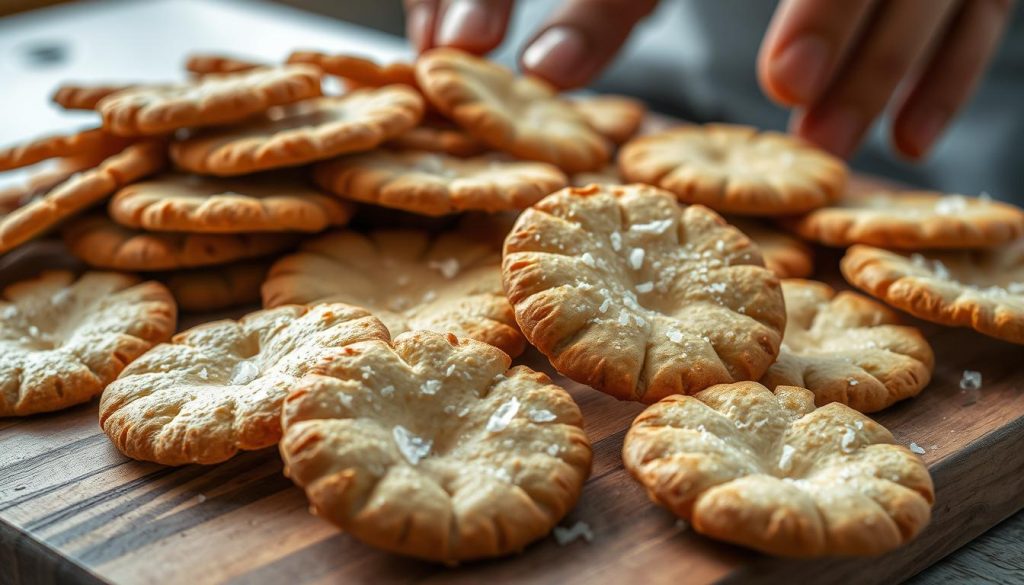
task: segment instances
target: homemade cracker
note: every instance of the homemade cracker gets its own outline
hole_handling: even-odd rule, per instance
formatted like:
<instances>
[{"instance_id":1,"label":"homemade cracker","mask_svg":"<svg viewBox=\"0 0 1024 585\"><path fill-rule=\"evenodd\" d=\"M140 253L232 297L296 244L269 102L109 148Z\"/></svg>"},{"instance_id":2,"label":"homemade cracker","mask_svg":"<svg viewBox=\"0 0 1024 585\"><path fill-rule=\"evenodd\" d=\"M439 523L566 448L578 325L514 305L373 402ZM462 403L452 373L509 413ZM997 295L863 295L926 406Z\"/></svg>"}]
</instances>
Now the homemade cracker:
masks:
<instances>
[{"instance_id":1,"label":"homemade cracker","mask_svg":"<svg viewBox=\"0 0 1024 585\"><path fill-rule=\"evenodd\" d=\"M171 156L179 166L192 172L224 176L246 174L262 170L300 165L347 153L370 150L414 127L423 116L423 100L417 92L405 86L396 85L377 89L362 89L340 96L323 97L272 110L265 115L235 126L199 131L185 139L171 144Z\"/></svg>"},{"instance_id":2,"label":"homemade cracker","mask_svg":"<svg viewBox=\"0 0 1024 585\"><path fill-rule=\"evenodd\" d=\"M8 191L0 198L6 201L0 208L0 253L4 253L42 234L62 221L101 201L125 185L158 171L166 165L165 147L162 143L146 142L131 145L120 152L104 159L79 158L54 171L46 171L30 179L23 188Z\"/></svg>"},{"instance_id":3,"label":"homemade cracker","mask_svg":"<svg viewBox=\"0 0 1024 585\"><path fill-rule=\"evenodd\" d=\"M591 467L592 449L582 428L582 415L570 396L543 374L521 366L510 369L511 359L500 350L478 342L430 332L409 332L398 337L393 345L384 339L357 343L328 355L290 392L283 409L284 436L280 445L286 474L305 490L315 513L370 545L396 553L447 563L516 553L548 533L575 504Z\"/></svg>"},{"instance_id":4,"label":"homemade cracker","mask_svg":"<svg viewBox=\"0 0 1024 585\"><path fill-rule=\"evenodd\" d=\"M379 321L361 309L338 304L309 308L293 306L254 312L237 321L225 320L206 323L176 335L170 342L156 346L133 363L101 394L99 424L120 451L131 458L169 465L212 464L227 460L239 451L260 449L276 444L281 435L281 403L290 390L326 350L375 339L387 342L388 334Z\"/></svg>"},{"instance_id":5,"label":"homemade cracker","mask_svg":"<svg viewBox=\"0 0 1024 585\"><path fill-rule=\"evenodd\" d=\"M520 158L551 163L570 173L601 169L610 159L610 146L566 100L560 98L554 88L538 78L517 76L500 65L455 49L437 47L421 55L416 64L416 75L420 87L433 106L481 141Z\"/></svg>"},{"instance_id":6,"label":"homemade cracker","mask_svg":"<svg viewBox=\"0 0 1024 585\"><path fill-rule=\"evenodd\" d=\"M358 86L373 87L380 87L393 84L402 84L417 87L414 70L411 64L400 62L396 62L386 65L381 65L369 59L350 55L331 55L314 51L295 51L288 57L288 63L300 63L314 65L318 67L328 74L344 78L353 82Z\"/></svg>"},{"instance_id":7,"label":"homemade cracker","mask_svg":"<svg viewBox=\"0 0 1024 585\"><path fill-rule=\"evenodd\" d=\"M609 94L602 94L575 98L570 102L575 110L581 114L593 129L616 144L622 144L634 136L637 132L646 114L646 106L639 100L625 96Z\"/></svg>"},{"instance_id":8,"label":"homemade cracker","mask_svg":"<svg viewBox=\"0 0 1024 585\"><path fill-rule=\"evenodd\" d=\"M166 340L174 332L176 320L175 304L166 288L155 282L142 283L135 277L118 273L88 272L77 278L69 271L51 271L6 287L0 297L0 417L26 415L57 410L88 401L118 376L122 369L156 343Z\"/></svg>"},{"instance_id":9,"label":"homemade cracker","mask_svg":"<svg viewBox=\"0 0 1024 585\"><path fill-rule=\"evenodd\" d=\"M487 237L464 230L451 230L434 235L419 230L377 230L365 234L349 231L335 232L304 243L299 253L281 259L273 265L262 290L264 307L272 307L291 303L343 302L365 307L380 318L394 336L410 330L447 332L495 345L514 357L523 351L525 342L516 324L512 310L502 291L500 268L500 247Z\"/></svg>"},{"instance_id":10,"label":"homemade cracker","mask_svg":"<svg viewBox=\"0 0 1024 585\"><path fill-rule=\"evenodd\" d=\"M380 150L374 152L342 158L319 164L314 171L315 181L323 188L345 198L432 216L475 210L494 212L528 207L550 193L566 185L568 178L557 168L546 163L502 160L488 156L464 158L429 152L396 152Z\"/></svg>"},{"instance_id":11,"label":"homemade cracker","mask_svg":"<svg viewBox=\"0 0 1024 585\"><path fill-rule=\"evenodd\" d=\"M98 152L116 153L130 144L127 140L107 134L100 129L91 129L72 134L48 136L0 149L0 171L28 166L47 159L83 155L92 155Z\"/></svg>"},{"instance_id":12,"label":"homemade cracker","mask_svg":"<svg viewBox=\"0 0 1024 585\"><path fill-rule=\"evenodd\" d=\"M780 278L804 278L810 276L814 270L814 258L812 249L804 242L781 231L769 225L751 218L733 217L726 217L726 221L735 226L757 244L761 251L766 266Z\"/></svg>"},{"instance_id":13,"label":"homemade cracker","mask_svg":"<svg viewBox=\"0 0 1024 585\"><path fill-rule=\"evenodd\" d=\"M239 121L279 105L288 104L321 95L320 69L299 65L265 68L239 74L207 75L193 82L162 85L142 85L117 92L100 100L95 106L102 116L104 129L116 135L129 136L164 134L183 128L228 124Z\"/></svg>"},{"instance_id":14,"label":"homemade cracker","mask_svg":"<svg viewBox=\"0 0 1024 585\"><path fill-rule=\"evenodd\" d=\"M910 250L996 247L1024 237L1024 211L1012 205L985 198L951 195L925 191L875 192L850 192L830 206L819 209L791 222L791 226L801 237L832 246L848 246L857 243Z\"/></svg>"},{"instance_id":15,"label":"homemade cracker","mask_svg":"<svg viewBox=\"0 0 1024 585\"><path fill-rule=\"evenodd\" d=\"M105 97L136 86L132 84L116 84L94 85L62 84L52 96L51 100L65 109L72 110L95 110L98 103Z\"/></svg>"},{"instance_id":16,"label":"homemade cracker","mask_svg":"<svg viewBox=\"0 0 1024 585\"><path fill-rule=\"evenodd\" d=\"M444 153L455 156L466 157L481 154L487 151L487 146L466 132L450 122L435 116L428 115L420 124L388 142L387 146L399 149L406 150Z\"/></svg>"},{"instance_id":17,"label":"homemade cracker","mask_svg":"<svg viewBox=\"0 0 1024 585\"><path fill-rule=\"evenodd\" d=\"M857 244L848 250L840 265L843 275L852 284L890 305L927 321L950 326L969 327L986 335L1014 343L1024 344L1024 238L997 250L987 251L965 251L907 255Z\"/></svg>"},{"instance_id":18,"label":"homemade cracker","mask_svg":"<svg viewBox=\"0 0 1024 585\"><path fill-rule=\"evenodd\" d=\"M846 290L838 293L824 283L802 280L782 280L782 286L787 314L787 322L779 357L760 381L770 389L780 386L801 386L813 392L818 406L837 401L865 413L879 411L900 400L917 395L929 382L934 364L934 353L918 329L900 325L897 315L886 307L861 295Z\"/></svg>"},{"instance_id":19,"label":"homemade cracker","mask_svg":"<svg viewBox=\"0 0 1024 585\"><path fill-rule=\"evenodd\" d=\"M566 376L617 397L651 403L671 394L690 394L717 383L760 378L777 356L785 323L785 310L778 280L764 265L757 247L747 237L704 206L680 207L669 193L644 185L611 187L593 185L586 188L567 188L546 198L520 216L504 244L503 283L524 335Z\"/></svg>"},{"instance_id":20,"label":"homemade cracker","mask_svg":"<svg viewBox=\"0 0 1024 585\"><path fill-rule=\"evenodd\" d=\"M276 173L237 178L219 179L183 174L169 173L127 186L116 193L109 205L110 217L124 226L156 231L176 231L196 233L233 233L287 231L318 232L330 227L346 224L355 211L355 205L312 188L303 175L292 173Z\"/></svg>"},{"instance_id":21,"label":"homemade cracker","mask_svg":"<svg viewBox=\"0 0 1024 585\"><path fill-rule=\"evenodd\" d=\"M619 156L619 167L626 180L655 185L675 193L682 202L702 204L721 212L748 215L772 216L803 213L830 203L839 197L846 183L847 169L842 161L793 137L775 132L762 132L750 127L718 124L677 127L635 139L623 146Z\"/></svg>"},{"instance_id":22,"label":"homemade cracker","mask_svg":"<svg viewBox=\"0 0 1024 585\"><path fill-rule=\"evenodd\" d=\"M167 286L175 299L180 310L201 312L218 310L245 305L258 305L260 301L260 289L269 268L268 261L243 261L220 266L178 271L156 276Z\"/></svg>"},{"instance_id":23,"label":"homemade cracker","mask_svg":"<svg viewBox=\"0 0 1024 585\"><path fill-rule=\"evenodd\" d=\"M923 462L907 448L896 444L889 430L843 404L834 403L815 409L813 393L801 388L780 385L774 394L753 381L714 386L693 396L670 396L645 410L633 423L623 445L623 459L627 470L645 487L651 499L687 521L700 534L774 555L791 557L858 556L878 555L902 546L919 534L928 522L934 498L933 483Z\"/></svg>"},{"instance_id":24,"label":"homemade cracker","mask_svg":"<svg viewBox=\"0 0 1024 585\"><path fill-rule=\"evenodd\" d=\"M263 64L248 60L224 55L200 53L191 55L186 59L185 70L198 76L204 76L212 74L222 74L239 73L265 67Z\"/></svg>"},{"instance_id":25,"label":"homemade cracker","mask_svg":"<svg viewBox=\"0 0 1024 585\"><path fill-rule=\"evenodd\" d=\"M200 234L138 231L115 224L105 216L96 214L75 219L63 228L62 235L69 252L91 266L126 271L161 271L223 264L241 259L263 256L290 248L298 241L295 235L284 233L240 234Z\"/></svg>"}]
</instances>

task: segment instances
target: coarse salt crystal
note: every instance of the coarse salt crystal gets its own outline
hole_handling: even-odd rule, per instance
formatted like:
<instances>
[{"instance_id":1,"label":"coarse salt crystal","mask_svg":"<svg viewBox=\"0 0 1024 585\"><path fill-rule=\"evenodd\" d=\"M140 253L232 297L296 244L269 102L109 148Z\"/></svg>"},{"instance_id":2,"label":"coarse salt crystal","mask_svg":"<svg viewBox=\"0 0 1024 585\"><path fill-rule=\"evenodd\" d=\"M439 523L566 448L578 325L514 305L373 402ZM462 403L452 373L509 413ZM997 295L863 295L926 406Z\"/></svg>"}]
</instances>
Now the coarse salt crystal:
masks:
<instances>
[{"instance_id":1,"label":"coarse salt crystal","mask_svg":"<svg viewBox=\"0 0 1024 585\"><path fill-rule=\"evenodd\" d=\"M724 252L725 244L723 240L720 239L716 241L715 247L716 251L720 252Z\"/></svg>"},{"instance_id":2,"label":"coarse salt crystal","mask_svg":"<svg viewBox=\"0 0 1024 585\"><path fill-rule=\"evenodd\" d=\"M611 304L611 299L607 298L605 298L602 303L599 307L598 309L600 313L606 313Z\"/></svg>"},{"instance_id":3,"label":"coarse salt crystal","mask_svg":"<svg viewBox=\"0 0 1024 585\"><path fill-rule=\"evenodd\" d=\"M448 377L452 376L455 371L456 367L454 364L450 364L446 370L446 377Z\"/></svg>"},{"instance_id":4,"label":"coarse salt crystal","mask_svg":"<svg viewBox=\"0 0 1024 585\"><path fill-rule=\"evenodd\" d=\"M678 330L672 329L667 331L666 335L669 340L674 343L681 343L683 339L683 334Z\"/></svg>"},{"instance_id":5,"label":"coarse salt crystal","mask_svg":"<svg viewBox=\"0 0 1024 585\"><path fill-rule=\"evenodd\" d=\"M909 444L909 448L914 454L922 455L926 453L926 450L915 443L917 442L912 442Z\"/></svg>"},{"instance_id":6,"label":"coarse salt crystal","mask_svg":"<svg viewBox=\"0 0 1024 585\"><path fill-rule=\"evenodd\" d=\"M779 469L784 472L789 472L792 467L792 458L796 451L796 449L789 445L785 445L784 444L779 462Z\"/></svg>"},{"instance_id":7,"label":"coarse salt crystal","mask_svg":"<svg viewBox=\"0 0 1024 585\"><path fill-rule=\"evenodd\" d=\"M636 291L640 293L648 293L653 291L654 285L650 280L646 282L642 283L636 285Z\"/></svg>"},{"instance_id":8,"label":"coarse salt crystal","mask_svg":"<svg viewBox=\"0 0 1024 585\"><path fill-rule=\"evenodd\" d=\"M620 312L618 318L618 323L623 326L628 325L630 318L628 313L624 310Z\"/></svg>"},{"instance_id":9,"label":"coarse salt crystal","mask_svg":"<svg viewBox=\"0 0 1024 585\"><path fill-rule=\"evenodd\" d=\"M557 542L560 546L564 546L582 538L588 543L593 541L594 535L589 525L579 520L572 526L568 528L557 526L553 529L553 534Z\"/></svg>"},{"instance_id":10,"label":"coarse salt crystal","mask_svg":"<svg viewBox=\"0 0 1024 585\"><path fill-rule=\"evenodd\" d=\"M432 379L428 380L422 384L420 389L423 394L429 395L433 395L437 393L441 386L441 380Z\"/></svg>"},{"instance_id":11,"label":"coarse salt crystal","mask_svg":"<svg viewBox=\"0 0 1024 585\"><path fill-rule=\"evenodd\" d=\"M707 288L710 293L720 294L725 292L727 288L727 284L723 282L716 282L716 283L709 284Z\"/></svg>"},{"instance_id":12,"label":"coarse salt crystal","mask_svg":"<svg viewBox=\"0 0 1024 585\"><path fill-rule=\"evenodd\" d=\"M28 332L30 336L36 337L40 335L40 331L37 326L31 325L30 325L28 329Z\"/></svg>"},{"instance_id":13,"label":"coarse salt crystal","mask_svg":"<svg viewBox=\"0 0 1024 585\"><path fill-rule=\"evenodd\" d=\"M385 397L391 397L395 392L395 387L392 385L388 385L380 389L380 394Z\"/></svg>"},{"instance_id":14,"label":"coarse salt crystal","mask_svg":"<svg viewBox=\"0 0 1024 585\"><path fill-rule=\"evenodd\" d=\"M442 274L444 278L449 279L454 278L459 273L460 265L457 259L453 258L449 258L439 261L431 261L427 264L430 268L438 270Z\"/></svg>"},{"instance_id":15,"label":"coarse salt crystal","mask_svg":"<svg viewBox=\"0 0 1024 585\"><path fill-rule=\"evenodd\" d=\"M851 378L850 377L847 381L849 386L855 386L859 384L858 380Z\"/></svg>"},{"instance_id":16,"label":"coarse salt crystal","mask_svg":"<svg viewBox=\"0 0 1024 585\"><path fill-rule=\"evenodd\" d=\"M519 410L520 404L516 397L512 397L510 400L504 403L496 409L487 422L485 429L488 433L496 433L502 431L508 426Z\"/></svg>"},{"instance_id":17,"label":"coarse salt crystal","mask_svg":"<svg viewBox=\"0 0 1024 585\"><path fill-rule=\"evenodd\" d=\"M232 385L242 385L250 383L259 376L260 372L258 367L249 360L242 360L235 365L232 371L232 375L229 382Z\"/></svg>"},{"instance_id":18,"label":"coarse salt crystal","mask_svg":"<svg viewBox=\"0 0 1024 585\"><path fill-rule=\"evenodd\" d=\"M959 385L962 390L979 390L982 386L982 375L979 371L964 370Z\"/></svg>"},{"instance_id":19,"label":"coarse salt crystal","mask_svg":"<svg viewBox=\"0 0 1024 585\"><path fill-rule=\"evenodd\" d=\"M613 250L617 252L621 251L622 245L622 239L621 235L617 230L610 235L610 239Z\"/></svg>"},{"instance_id":20,"label":"coarse salt crystal","mask_svg":"<svg viewBox=\"0 0 1024 585\"><path fill-rule=\"evenodd\" d=\"M672 225L672 219L665 219L663 220L656 220L641 224L635 224L630 227L630 231L641 233L662 234Z\"/></svg>"},{"instance_id":21,"label":"coarse salt crystal","mask_svg":"<svg viewBox=\"0 0 1024 585\"><path fill-rule=\"evenodd\" d=\"M581 259L583 263L592 268L596 267L596 263L594 257L588 252L586 252L581 255Z\"/></svg>"},{"instance_id":22,"label":"coarse salt crystal","mask_svg":"<svg viewBox=\"0 0 1024 585\"><path fill-rule=\"evenodd\" d=\"M202 380L207 380L209 379L209 375L208 370L206 367L202 367L198 374L199 376Z\"/></svg>"},{"instance_id":23,"label":"coarse salt crystal","mask_svg":"<svg viewBox=\"0 0 1024 585\"><path fill-rule=\"evenodd\" d=\"M550 444L545 450L547 454L553 457L558 455L560 451L559 445L554 444Z\"/></svg>"},{"instance_id":24,"label":"coarse salt crystal","mask_svg":"<svg viewBox=\"0 0 1024 585\"><path fill-rule=\"evenodd\" d=\"M633 248L630 253L629 257L629 261L630 265L634 270L638 270L642 267L644 259L645 254L645 250L642 248Z\"/></svg>"},{"instance_id":25,"label":"coarse salt crystal","mask_svg":"<svg viewBox=\"0 0 1024 585\"><path fill-rule=\"evenodd\" d=\"M556 420L556 415L548 409L533 409L528 414L528 418L533 422L541 423Z\"/></svg>"},{"instance_id":26,"label":"coarse salt crystal","mask_svg":"<svg viewBox=\"0 0 1024 585\"><path fill-rule=\"evenodd\" d=\"M934 205L935 212L941 215L950 215L960 213L967 209L967 199L961 195L950 195L940 198Z\"/></svg>"},{"instance_id":27,"label":"coarse salt crystal","mask_svg":"<svg viewBox=\"0 0 1024 585\"><path fill-rule=\"evenodd\" d=\"M392 430L392 436L402 456L412 465L416 465L424 458L428 456L432 448L432 441L424 439L413 434L404 427L400 425L396 425Z\"/></svg>"},{"instance_id":28,"label":"coarse salt crystal","mask_svg":"<svg viewBox=\"0 0 1024 585\"><path fill-rule=\"evenodd\" d=\"M847 428L841 440L841 448L843 452L848 453L853 452L853 445L856 440L856 434L853 428Z\"/></svg>"}]
</instances>

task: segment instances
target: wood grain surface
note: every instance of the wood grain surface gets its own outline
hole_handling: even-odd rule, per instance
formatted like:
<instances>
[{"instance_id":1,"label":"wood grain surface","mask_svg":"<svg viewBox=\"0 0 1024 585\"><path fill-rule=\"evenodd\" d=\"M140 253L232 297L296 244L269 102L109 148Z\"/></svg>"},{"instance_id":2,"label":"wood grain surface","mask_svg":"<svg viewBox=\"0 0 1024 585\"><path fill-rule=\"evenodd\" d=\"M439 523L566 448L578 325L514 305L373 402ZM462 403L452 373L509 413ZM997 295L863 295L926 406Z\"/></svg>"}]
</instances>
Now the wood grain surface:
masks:
<instances>
[{"instance_id":1,"label":"wood grain surface","mask_svg":"<svg viewBox=\"0 0 1024 585\"><path fill-rule=\"evenodd\" d=\"M1024 348L992 340L966 330L941 328L917 322L935 348L938 363L932 384L918 397L901 403L874 417L893 431L899 442L920 444L938 489L931 526L911 545L878 559L778 560L705 539L650 502L622 467L620 452L626 428L642 406L616 400L556 375L541 355L530 353L518 361L548 372L571 393L582 409L595 454L593 471L578 504L561 525L586 522L595 534L592 543L581 540L561 546L550 536L512 557L449 568L390 555L365 546L308 513L304 494L283 476L276 449L245 453L221 465L172 468L129 460L117 452L98 427L96 401L56 414L0 420L0 583L221 583L496 582L579 583L612 582L692 583L735 582L891 583L915 574L1024 506ZM14 260L0 260L0 279L7 280L62 259L60 249L44 243ZM978 395L966 395L958 386L964 368L982 372L985 384ZM824 253L820 259L827 280L835 282L836 253ZM210 317L187 316L183 327Z\"/></svg>"}]
</instances>

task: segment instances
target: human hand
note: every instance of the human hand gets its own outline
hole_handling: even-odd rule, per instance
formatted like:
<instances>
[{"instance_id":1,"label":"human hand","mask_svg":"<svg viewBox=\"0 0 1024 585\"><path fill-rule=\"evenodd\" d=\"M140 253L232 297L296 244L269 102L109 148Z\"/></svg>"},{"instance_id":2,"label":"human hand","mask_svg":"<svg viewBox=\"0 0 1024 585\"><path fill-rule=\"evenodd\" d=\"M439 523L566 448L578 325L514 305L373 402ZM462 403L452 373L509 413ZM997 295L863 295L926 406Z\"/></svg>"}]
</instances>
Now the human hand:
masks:
<instances>
[{"instance_id":1,"label":"human hand","mask_svg":"<svg viewBox=\"0 0 1024 585\"><path fill-rule=\"evenodd\" d=\"M657 0L565 0L525 46L520 58L523 71L545 79L560 88L578 87L590 82L613 58L635 25L656 7ZM478 54L487 52L499 45L505 35L513 0L405 0L407 36L419 52L434 46L451 46Z\"/></svg>"},{"instance_id":2,"label":"human hand","mask_svg":"<svg viewBox=\"0 0 1024 585\"><path fill-rule=\"evenodd\" d=\"M903 154L914 159L924 156L971 94L993 54L1012 10L1013 0L845 0L841 2L823 2L819 0L783 0L776 11L761 48L757 67L762 88L777 102L797 109L791 121L791 131L842 157L851 156L872 123L892 100L891 134L894 145Z\"/></svg>"}]
</instances>

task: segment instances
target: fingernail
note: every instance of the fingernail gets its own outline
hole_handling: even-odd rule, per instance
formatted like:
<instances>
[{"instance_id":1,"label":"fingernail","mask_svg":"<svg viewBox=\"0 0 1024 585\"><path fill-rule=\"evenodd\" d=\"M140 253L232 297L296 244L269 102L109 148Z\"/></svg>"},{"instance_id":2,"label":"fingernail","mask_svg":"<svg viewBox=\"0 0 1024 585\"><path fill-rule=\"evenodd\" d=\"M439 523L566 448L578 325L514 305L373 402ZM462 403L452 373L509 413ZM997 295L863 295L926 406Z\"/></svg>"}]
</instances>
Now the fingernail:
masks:
<instances>
[{"instance_id":1,"label":"fingernail","mask_svg":"<svg viewBox=\"0 0 1024 585\"><path fill-rule=\"evenodd\" d=\"M421 3L413 6L406 16L406 34L413 47L416 51L421 52L429 48L431 33L430 29L431 11L427 5Z\"/></svg>"},{"instance_id":2,"label":"fingernail","mask_svg":"<svg viewBox=\"0 0 1024 585\"><path fill-rule=\"evenodd\" d=\"M489 39L496 24L496 20L488 17L487 11L484 5L476 0L455 0L446 7L437 37L437 44L444 46L474 46L482 44L482 39Z\"/></svg>"},{"instance_id":3,"label":"fingernail","mask_svg":"<svg viewBox=\"0 0 1024 585\"><path fill-rule=\"evenodd\" d=\"M814 100L823 84L829 60L829 45L818 35L806 35L791 42L770 62L769 71L773 86L784 95L790 103L807 104Z\"/></svg>"},{"instance_id":4,"label":"fingernail","mask_svg":"<svg viewBox=\"0 0 1024 585\"><path fill-rule=\"evenodd\" d=\"M838 156L846 158L850 156L858 145L867 126L860 115L853 109L843 106L834 106L823 111L810 113L800 117L797 126L799 134L805 139Z\"/></svg>"},{"instance_id":5,"label":"fingernail","mask_svg":"<svg viewBox=\"0 0 1024 585\"><path fill-rule=\"evenodd\" d=\"M536 39L524 52L521 59L523 66L532 73L554 82L566 84L585 75L587 53L586 40L578 30L563 26L557 26L547 30Z\"/></svg>"},{"instance_id":6,"label":"fingernail","mask_svg":"<svg viewBox=\"0 0 1024 585\"><path fill-rule=\"evenodd\" d=\"M933 146L936 140L949 121L949 115L942 109L928 106L912 109L905 116L904 120L900 124L900 138L897 145L906 155L917 158L925 155Z\"/></svg>"}]
</instances>

